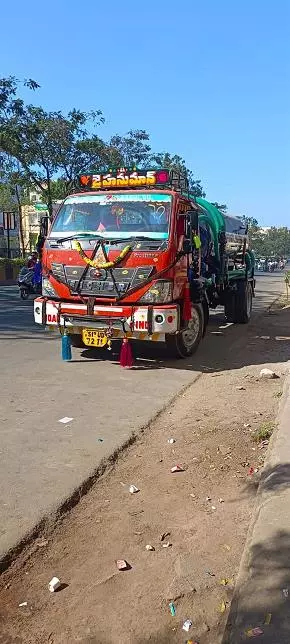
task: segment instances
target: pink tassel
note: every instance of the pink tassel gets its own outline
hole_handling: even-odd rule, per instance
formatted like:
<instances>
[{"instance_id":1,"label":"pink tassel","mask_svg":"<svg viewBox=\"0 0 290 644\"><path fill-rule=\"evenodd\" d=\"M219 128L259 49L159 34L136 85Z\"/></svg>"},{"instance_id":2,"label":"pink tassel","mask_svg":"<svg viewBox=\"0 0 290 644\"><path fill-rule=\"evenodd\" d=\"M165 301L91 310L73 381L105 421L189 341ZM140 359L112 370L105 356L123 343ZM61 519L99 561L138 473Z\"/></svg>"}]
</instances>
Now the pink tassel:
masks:
<instances>
[{"instance_id":1,"label":"pink tassel","mask_svg":"<svg viewBox=\"0 0 290 644\"><path fill-rule=\"evenodd\" d=\"M129 342L127 338L125 337L124 336L121 348L120 357L120 365L123 367L131 368L133 364L133 357L131 347Z\"/></svg>"},{"instance_id":2,"label":"pink tassel","mask_svg":"<svg viewBox=\"0 0 290 644\"><path fill-rule=\"evenodd\" d=\"M187 321L191 320L192 314L191 308L190 291L190 287L188 283L185 286L184 291L183 312L183 321Z\"/></svg>"}]
</instances>

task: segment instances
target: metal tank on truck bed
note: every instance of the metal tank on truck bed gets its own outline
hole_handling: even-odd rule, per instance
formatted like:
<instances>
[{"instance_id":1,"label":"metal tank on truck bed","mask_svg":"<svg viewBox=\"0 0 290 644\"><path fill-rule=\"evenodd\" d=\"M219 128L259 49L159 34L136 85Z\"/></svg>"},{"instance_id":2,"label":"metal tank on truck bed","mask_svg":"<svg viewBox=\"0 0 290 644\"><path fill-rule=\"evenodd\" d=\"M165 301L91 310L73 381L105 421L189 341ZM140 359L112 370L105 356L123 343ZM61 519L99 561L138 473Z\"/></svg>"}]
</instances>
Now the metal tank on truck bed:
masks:
<instances>
[{"instance_id":1,"label":"metal tank on truck bed","mask_svg":"<svg viewBox=\"0 0 290 644\"><path fill-rule=\"evenodd\" d=\"M255 261L254 255L249 246L246 226L241 219L224 214L216 207L205 199L197 198L196 202L199 207L199 227L202 244L201 274L206 279L206 290L210 307L215 308L219 303L225 307L225 314L229 322L246 323L250 320L252 306L252 299L254 295L255 281L254 277Z\"/></svg>"}]
</instances>

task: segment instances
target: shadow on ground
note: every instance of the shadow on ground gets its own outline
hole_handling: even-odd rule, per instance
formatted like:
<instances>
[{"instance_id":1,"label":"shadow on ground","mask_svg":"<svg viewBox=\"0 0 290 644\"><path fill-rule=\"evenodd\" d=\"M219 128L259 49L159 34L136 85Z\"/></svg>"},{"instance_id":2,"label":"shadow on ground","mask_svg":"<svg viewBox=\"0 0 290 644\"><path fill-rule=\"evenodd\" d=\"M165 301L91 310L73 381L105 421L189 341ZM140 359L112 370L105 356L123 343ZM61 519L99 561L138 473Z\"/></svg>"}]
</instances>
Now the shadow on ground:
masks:
<instances>
[{"instance_id":1,"label":"shadow on ground","mask_svg":"<svg viewBox=\"0 0 290 644\"><path fill-rule=\"evenodd\" d=\"M241 331L241 325L227 325L222 314L217 314L211 318L207 333L196 354L185 360L173 360L167 357L165 346L154 342L154 350L146 343L131 342L135 360L134 370L152 370L168 368L192 371L213 372L236 369L249 365L286 362L290 359L290 309L281 309L274 312L270 312L252 321L247 327L243 326ZM120 351L120 343L115 343L112 351L96 349L85 349L81 351L80 358L100 362L108 361L117 363ZM242 355L237 350L242 345L246 348Z\"/></svg>"}]
</instances>

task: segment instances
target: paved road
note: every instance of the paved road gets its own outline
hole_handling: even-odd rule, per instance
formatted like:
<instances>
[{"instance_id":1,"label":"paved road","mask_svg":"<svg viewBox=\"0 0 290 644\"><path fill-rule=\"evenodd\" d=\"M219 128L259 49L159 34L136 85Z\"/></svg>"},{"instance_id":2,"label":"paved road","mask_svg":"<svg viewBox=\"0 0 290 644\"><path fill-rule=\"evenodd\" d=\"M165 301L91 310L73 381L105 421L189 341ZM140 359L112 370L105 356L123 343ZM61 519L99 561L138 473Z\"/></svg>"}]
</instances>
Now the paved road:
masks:
<instances>
[{"instance_id":1,"label":"paved road","mask_svg":"<svg viewBox=\"0 0 290 644\"><path fill-rule=\"evenodd\" d=\"M193 382L202 370L227 368L222 361L224 343L234 347L242 342L247 328L227 325L219 311L213 313L206 338L196 355L189 360L169 362L161 348L154 358L142 345L135 370L123 370L117 362L117 356L107 351L98 352L74 350L74 360L70 363L62 363L60 356L60 339L35 326L32 317L32 301L20 302L16 287L0 287L0 353L1 357L0 450L0 557L44 516L55 508L96 469L103 458L108 456L144 425L183 387ZM282 275L266 275L258 276L257 293L254 309L254 316L263 311L280 292L283 287ZM74 420L66 426L57 421L66 415Z\"/></svg>"}]
</instances>

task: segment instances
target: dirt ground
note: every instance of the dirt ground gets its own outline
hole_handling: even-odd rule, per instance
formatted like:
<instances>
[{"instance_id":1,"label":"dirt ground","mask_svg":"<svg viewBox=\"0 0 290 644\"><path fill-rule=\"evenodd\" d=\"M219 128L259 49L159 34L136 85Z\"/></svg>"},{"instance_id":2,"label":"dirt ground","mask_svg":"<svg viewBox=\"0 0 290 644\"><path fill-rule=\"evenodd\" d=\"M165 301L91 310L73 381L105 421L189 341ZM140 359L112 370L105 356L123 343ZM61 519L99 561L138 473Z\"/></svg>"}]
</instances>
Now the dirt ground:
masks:
<instances>
[{"instance_id":1,"label":"dirt ground","mask_svg":"<svg viewBox=\"0 0 290 644\"><path fill-rule=\"evenodd\" d=\"M266 432L275 420L289 353L289 311L276 310L250 324L240 341L226 350L218 364L203 365L203 373L119 458L111 468L69 514L62 519L52 534L44 534L18 558L1 577L0 604L0 644L69 644L76 642L91 644L128 644L197 642L201 644L217 644L221 642L256 493L259 476L267 446L253 442L255 431ZM270 366L280 377L273 380L260 380L258 376L262 366ZM64 586L54 594L48 592L48 583L53 576L59 577ZM131 568L120 573L115 564L118 559L125 559ZM188 634L181 627L187 618L193 622ZM140 491L134 495L129 492L129 484L135 484ZM184 471L171 473L171 467L180 464ZM171 615L169 602L174 602L175 615ZM148 543L154 547L153 551L145 550ZM28 606L18 607L24 601Z\"/></svg>"}]
</instances>

